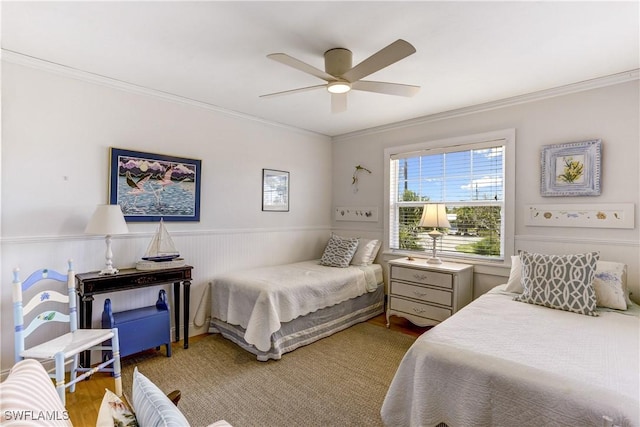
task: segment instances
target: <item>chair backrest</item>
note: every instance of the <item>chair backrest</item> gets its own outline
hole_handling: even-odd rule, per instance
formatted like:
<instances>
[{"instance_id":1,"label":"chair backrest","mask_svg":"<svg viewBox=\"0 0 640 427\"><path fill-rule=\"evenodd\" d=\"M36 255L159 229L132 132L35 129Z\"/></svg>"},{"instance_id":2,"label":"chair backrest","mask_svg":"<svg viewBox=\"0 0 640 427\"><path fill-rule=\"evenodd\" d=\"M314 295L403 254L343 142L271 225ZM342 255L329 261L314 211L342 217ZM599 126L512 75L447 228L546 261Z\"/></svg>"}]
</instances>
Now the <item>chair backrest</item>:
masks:
<instances>
[{"instance_id":1,"label":"chair backrest","mask_svg":"<svg viewBox=\"0 0 640 427\"><path fill-rule=\"evenodd\" d=\"M24 281L19 281L19 268L13 269L13 302L15 337L15 348L14 353L16 363L23 358L19 355L25 350L25 339L41 326L51 322L64 322L69 324L69 330L73 333L77 328L77 316L75 286L75 276L71 260L69 260L67 274L62 274L56 271L48 269L41 269L34 272ZM52 289L40 290L23 306L23 294L37 283L46 280L50 284L59 286L59 282L66 283L66 287L62 293ZM47 309L28 317L33 319L25 327L24 318L41 305L48 302L56 302L68 305L68 315L55 310Z\"/></svg>"}]
</instances>

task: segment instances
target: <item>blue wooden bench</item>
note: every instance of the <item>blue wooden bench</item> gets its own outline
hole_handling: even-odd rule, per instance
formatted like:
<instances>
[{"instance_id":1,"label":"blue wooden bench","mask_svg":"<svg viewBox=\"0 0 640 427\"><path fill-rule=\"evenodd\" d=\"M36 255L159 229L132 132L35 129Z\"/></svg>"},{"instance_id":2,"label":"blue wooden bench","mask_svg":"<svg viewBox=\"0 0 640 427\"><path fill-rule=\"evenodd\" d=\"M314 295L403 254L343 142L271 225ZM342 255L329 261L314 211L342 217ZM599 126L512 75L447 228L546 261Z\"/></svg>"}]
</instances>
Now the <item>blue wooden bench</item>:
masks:
<instances>
[{"instance_id":1,"label":"blue wooden bench","mask_svg":"<svg viewBox=\"0 0 640 427\"><path fill-rule=\"evenodd\" d=\"M159 349L162 344L166 346L166 356L171 358L170 314L165 290L160 290L155 306L150 306L114 313L110 299L105 300L102 316L102 327L112 328L117 327L120 345L120 356L123 357L153 348Z\"/></svg>"}]
</instances>

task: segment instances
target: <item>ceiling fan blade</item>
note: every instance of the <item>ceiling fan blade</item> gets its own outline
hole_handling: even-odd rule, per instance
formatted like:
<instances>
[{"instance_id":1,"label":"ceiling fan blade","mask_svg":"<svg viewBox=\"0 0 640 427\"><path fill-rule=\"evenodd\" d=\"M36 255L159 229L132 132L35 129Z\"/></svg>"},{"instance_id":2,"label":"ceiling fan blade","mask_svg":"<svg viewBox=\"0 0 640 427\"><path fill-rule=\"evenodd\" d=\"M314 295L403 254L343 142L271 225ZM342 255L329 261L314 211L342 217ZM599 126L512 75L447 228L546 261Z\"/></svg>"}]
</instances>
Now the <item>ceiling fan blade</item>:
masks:
<instances>
[{"instance_id":1,"label":"ceiling fan blade","mask_svg":"<svg viewBox=\"0 0 640 427\"><path fill-rule=\"evenodd\" d=\"M416 52L416 49L409 43L404 40L399 39L369 57L342 75L341 77L350 82L354 82L386 67Z\"/></svg>"},{"instance_id":2,"label":"ceiling fan blade","mask_svg":"<svg viewBox=\"0 0 640 427\"><path fill-rule=\"evenodd\" d=\"M332 113L338 113L343 112L347 110L347 93L336 94L332 93L331 96L331 109Z\"/></svg>"},{"instance_id":3,"label":"ceiling fan blade","mask_svg":"<svg viewBox=\"0 0 640 427\"><path fill-rule=\"evenodd\" d=\"M318 85L307 87L295 89L279 92L262 95L258 96L262 98L279 96L302 92L313 90L321 88L326 88L327 84L321 84L323 85Z\"/></svg>"},{"instance_id":4,"label":"ceiling fan blade","mask_svg":"<svg viewBox=\"0 0 640 427\"><path fill-rule=\"evenodd\" d=\"M357 81L352 84L352 89L356 90L380 93L385 94L411 97L417 93L420 89L420 86L372 81Z\"/></svg>"},{"instance_id":5,"label":"ceiling fan blade","mask_svg":"<svg viewBox=\"0 0 640 427\"><path fill-rule=\"evenodd\" d=\"M283 64L312 75L326 81L333 81L337 80L335 77L321 70L303 62L286 54L282 53L275 53L267 55L267 57Z\"/></svg>"}]
</instances>

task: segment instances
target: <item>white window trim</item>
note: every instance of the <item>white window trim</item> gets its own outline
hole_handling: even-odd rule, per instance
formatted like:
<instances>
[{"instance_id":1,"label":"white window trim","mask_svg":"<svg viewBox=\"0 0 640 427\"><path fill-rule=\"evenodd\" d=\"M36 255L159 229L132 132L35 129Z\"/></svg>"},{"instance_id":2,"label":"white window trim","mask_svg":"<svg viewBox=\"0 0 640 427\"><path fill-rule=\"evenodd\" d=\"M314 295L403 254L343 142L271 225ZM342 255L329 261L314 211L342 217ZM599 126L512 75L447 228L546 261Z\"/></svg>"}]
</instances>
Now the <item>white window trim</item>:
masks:
<instances>
[{"instance_id":1,"label":"white window trim","mask_svg":"<svg viewBox=\"0 0 640 427\"><path fill-rule=\"evenodd\" d=\"M464 262L473 264L510 265L510 257L515 253L515 184L516 180L515 169L515 129L504 129L496 131L429 141L391 147L384 149L384 232L384 252L401 255L406 255L410 252L394 249L390 249L389 240L390 227L389 222L391 213L390 208L390 164L391 157L400 153L414 152L431 149L448 149L453 147L479 143L487 141L505 140L504 157L505 164L504 191L504 207L505 211L504 224L504 259L499 261L480 260L476 261L471 258L464 258ZM450 258L454 262L459 258ZM415 256L415 252L410 253ZM429 256L425 252L425 257Z\"/></svg>"}]
</instances>

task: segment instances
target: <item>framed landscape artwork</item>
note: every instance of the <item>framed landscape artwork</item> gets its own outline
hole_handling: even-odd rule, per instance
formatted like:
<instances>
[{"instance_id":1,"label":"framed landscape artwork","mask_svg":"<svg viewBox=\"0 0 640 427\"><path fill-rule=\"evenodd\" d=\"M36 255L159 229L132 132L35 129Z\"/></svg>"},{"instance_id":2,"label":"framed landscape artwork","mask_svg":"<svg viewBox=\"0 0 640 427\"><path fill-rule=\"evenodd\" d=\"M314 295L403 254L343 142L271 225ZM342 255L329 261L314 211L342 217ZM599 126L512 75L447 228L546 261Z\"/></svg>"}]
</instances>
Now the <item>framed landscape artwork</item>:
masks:
<instances>
[{"instance_id":1,"label":"framed landscape artwork","mask_svg":"<svg viewBox=\"0 0 640 427\"><path fill-rule=\"evenodd\" d=\"M126 220L131 221L147 222L158 221L199 221L200 213L201 161L192 159L113 148L111 148L110 158L110 203L120 205Z\"/></svg>"},{"instance_id":2,"label":"framed landscape artwork","mask_svg":"<svg viewBox=\"0 0 640 427\"><path fill-rule=\"evenodd\" d=\"M595 196L600 195L601 179L601 139L595 139L586 141L543 146L541 156L541 196Z\"/></svg>"},{"instance_id":3,"label":"framed landscape artwork","mask_svg":"<svg viewBox=\"0 0 640 427\"><path fill-rule=\"evenodd\" d=\"M270 211L289 212L289 172L269 169L263 169L262 190L262 211Z\"/></svg>"}]
</instances>

